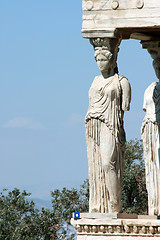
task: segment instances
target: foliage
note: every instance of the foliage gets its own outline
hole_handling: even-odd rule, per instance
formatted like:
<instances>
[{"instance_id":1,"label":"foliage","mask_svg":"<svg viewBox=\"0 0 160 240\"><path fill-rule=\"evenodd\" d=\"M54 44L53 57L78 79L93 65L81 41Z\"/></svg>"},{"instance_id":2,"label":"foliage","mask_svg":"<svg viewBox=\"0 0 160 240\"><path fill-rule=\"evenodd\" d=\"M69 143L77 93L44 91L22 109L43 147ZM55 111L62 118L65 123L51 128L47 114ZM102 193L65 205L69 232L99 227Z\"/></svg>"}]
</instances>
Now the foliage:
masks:
<instances>
[{"instance_id":1,"label":"foliage","mask_svg":"<svg viewBox=\"0 0 160 240\"><path fill-rule=\"evenodd\" d=\"M4 191L0 193L0 240L39 240L37 239L45 240L58 239L57 232L62 226L62 221L58 218L56 218L54 212L49 210L43 209L40 213L36 208L35 210L35 205L33 201L28 201L27 198L31 194L26 193L26 191L21 192L17 189L12 190L14 191L8 192Z\"/></svg>"},{"instance_id":2,"label":"foliage","mask_svg":"<svg viewBox=\"0 0 160 240\"><path fill-rule=\"evenodd\" d=\"M80 190L75 189L73 188L70 190L65 188L61 191L57 189L55 191L51 192L53 208L54 213L57 218L61 218L62 219L68 223L70 223L70 220L73 212L88 212L89 204L89 191L88 180L86 180L81 187Z\"/></svg>"},{"instance_id":3,"label":"foliage","mask_svg":"<svg viewBox=\"0 0 160 240\"><path fill-rule=\"evenodd\" d=\"M14 189L13 191L9 191L5 190L0 193L0 240L52 240L63 239L70 240L74 238L74 234L70 234L70 236L67 236L67 230L63 221L67 221L69 223L71 216L72 212L77 211L88 211L88 200L89 192L88 183L86 180L79 190L73 189L70 190L65 188L61 191L58 189L51 193L53 206L52 210L42 208L42 211L36 210L34 201L29 201L28 198L31 195L24 191L21 193L19 189Z\"/></svg>"},{"instance_id":4,"label":"foliage","mask_svg":"<svg viewBox=\"0 0 160 240\"><path fill-rule=\"evenodd\" d=\"M139 213L137 214L147 213L147 204L148 206L147 199L148 199L147 194L145 180L145 168L143 158L143 152L142 145L141 141L137 140L130 140L130 141L126 143L125 160L125 170L123 174L122 189L122 206L123 212L132 213Z\"/></svg>"}]
</instances>

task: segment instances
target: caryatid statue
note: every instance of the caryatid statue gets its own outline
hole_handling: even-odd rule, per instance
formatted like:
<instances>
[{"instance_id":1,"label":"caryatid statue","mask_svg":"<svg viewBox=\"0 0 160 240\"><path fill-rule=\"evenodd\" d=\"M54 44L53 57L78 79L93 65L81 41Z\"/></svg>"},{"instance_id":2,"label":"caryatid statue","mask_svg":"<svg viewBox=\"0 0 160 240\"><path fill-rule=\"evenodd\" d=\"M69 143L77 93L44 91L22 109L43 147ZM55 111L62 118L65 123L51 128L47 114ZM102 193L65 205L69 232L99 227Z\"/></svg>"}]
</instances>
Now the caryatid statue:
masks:
<instances>
[{"instance_id":1,"label":"caryatid statue","mask_svg":"<svg viewBox=\"0 0 160 240\"><path fill-rule=\"evenodd\" d=\"M145 164L146 182L146 186L148 194L148 211L149 215L160 215L160 82L153 82L146 90L144 96L143 110L146 112L143 122L141 132L143 143L143 151ZM160 57L158 57L158 52L156 55L156 51L149 50L150 53L153 59L153 66L155 70L156 75L159 81L160 81Z\"/></svg>"},{"instance_id":2,"label":"caryatid statue","mask_svg":"<svg viewBox=\"0 0 160 240\"><path fill-rule=\"evenodd\" d=\"M95 58L100 71L101 71L101 75L95 77L89 91L89 108L85 119L87 150L89 170L89 189L90 193L89 202L89 212L111 213L115 212L117 213L121 211L121 183L124 161L125 133L123 125L123 119L124 111L128 111L130 108L131 94L131 88L127 78L118 74L117 61L117 57L120 41L119 39L107 38L97 38L89 40L95 49Z\"/></svg>"}]
</instances>

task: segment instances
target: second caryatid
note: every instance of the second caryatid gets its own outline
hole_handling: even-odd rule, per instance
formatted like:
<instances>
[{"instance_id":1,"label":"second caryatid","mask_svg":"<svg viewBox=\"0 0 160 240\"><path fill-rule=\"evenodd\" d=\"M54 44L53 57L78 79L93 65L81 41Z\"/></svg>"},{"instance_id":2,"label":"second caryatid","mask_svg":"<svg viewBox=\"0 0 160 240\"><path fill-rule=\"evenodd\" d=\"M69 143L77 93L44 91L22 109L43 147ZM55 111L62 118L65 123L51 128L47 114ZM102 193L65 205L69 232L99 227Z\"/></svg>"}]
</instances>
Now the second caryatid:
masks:
<instances>
[{"instance_id":1,"label":"second caryatid","mask_svg":"<svg viewBox=\"0 0 160 240\"><path fill-rule=\"evenodd\" d=\"M149 215L160 215L160 58L156 57L156 55L151 54L154 60L153 64L157 78L158 78L159 82L153 82L146 90L144 96L144 100L143 109L146 113L142 126L142 134L143 146L145 166L146 178L146 184L148 195L148 211Z\"/></svg>"},{"instance_id":2,"label":"second caryatid","mask_svg":"<svg viewBox=\"0 0 160 240\"><path fill-rule=\"evenodd\" d=\"M86 136L89 171L89 189L90 193L89 204L89 212L111 213L115 212L117 213L121 211L121 182L124 160L125 134L123 124L123 119L124 111L128 111L130 107L131 93L131 89L128 80L124 76L118 75L117 61L117 57L120 41L119 39L98 38L98 39L90 39L95 51L95 57L98 66L102 74L94 78L94 80L89 91L89 108L85 119L86 129Z\"/></svg>"}]
</instances>

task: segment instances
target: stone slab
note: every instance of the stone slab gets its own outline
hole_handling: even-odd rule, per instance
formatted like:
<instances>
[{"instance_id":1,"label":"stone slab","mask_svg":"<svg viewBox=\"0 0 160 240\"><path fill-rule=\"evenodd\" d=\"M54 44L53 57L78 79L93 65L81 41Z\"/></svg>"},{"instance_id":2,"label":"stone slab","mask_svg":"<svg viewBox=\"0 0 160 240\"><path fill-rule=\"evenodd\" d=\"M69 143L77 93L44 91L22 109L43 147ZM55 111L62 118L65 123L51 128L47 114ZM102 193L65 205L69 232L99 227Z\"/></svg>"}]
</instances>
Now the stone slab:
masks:
<instances>
[{"instance_id":1,"label":"stone slab","mask_svg":"<svg viewBox=\"0 0 160 240\"><path fill-rule=\"evenodd\" d=\"M78 224L79 225L86 226L84 225L91 226L97 226L106 225L108 223L110 225L122 225L122 219L113 219L109 218L111 219L108 218L107 220L103 218L101 219L89 219L85 218L76 220L72 218L71 220L71 224L74 226Z\"/></svg>"},{"instance_id":2,"label":"stone slab","mask_svg":"<svg viewBox=\"0 0 160 240\"><path fill-rule=\"evenodd\" d=\"M157 220L157 216L155 215L138 215L138 219L153 219Z\"/></svg>"},{"instance_id":3,"label":"stone slab","mask_svg":"<svg viewBox=\"0 0 160 240\"><path fill-rule=\"evenodd\" d=\"M117 219L119 218L124 219L138 219L138 215L137 214L133 214L119 213L80 213L80 218L95 219L108 219L106 218ZM73 219L74 217L74 212L73 214Z\"/></svg>"},{"instance_id":4,"label":"stone slab","mask_svg":"<svg viewBox=\"0 0 160 240\"><path fill-rule=\"evenodd\" d=\"M158 237L139 237L125 236L121 237L123 236L99 236L94 237L96 236L92 236L82 235L84 236L79 236L78 235L77 240L159 240L160 238Z\"/></svg>"},{"instance_id":5,"label":"stone slab","mask_svg":"<svg viewBox=\"0 0 160 240\"><path fill-rule=\"evenodd\" d=\"M134 240L135 239L141 239L145 240L150 239L160 239L160 220L150 218L132 219L127 219L119 218L115 219L109 218L95 219L84 218L80 219L71 219L71 223L75 228L77 232L77 236L78 236L77 240L81 240L85 239L92 240L92 239L97 240L105 239L108 240L117 239L115 240L122 239L126 240L130 239Z\"/></svg>"},{"instance_id":6,"label":"stone slab","mask_svg":"<svg viewBox=\"0 0 160 240\"><path fill-rule=\"evenodd\" d=\"M82 35L85 38L102 37L117 37L117 31L110 31L110 29L114 29L118 30L123 39L129 38L124 34L135 36L136 33L136 40L138 35L140 40L144 39L146 33L146 38L152 38L152 36L160 38L160 1L156 0L96 0L83 0L82 3L83 12Z\"/></svg>"}]
</instances>

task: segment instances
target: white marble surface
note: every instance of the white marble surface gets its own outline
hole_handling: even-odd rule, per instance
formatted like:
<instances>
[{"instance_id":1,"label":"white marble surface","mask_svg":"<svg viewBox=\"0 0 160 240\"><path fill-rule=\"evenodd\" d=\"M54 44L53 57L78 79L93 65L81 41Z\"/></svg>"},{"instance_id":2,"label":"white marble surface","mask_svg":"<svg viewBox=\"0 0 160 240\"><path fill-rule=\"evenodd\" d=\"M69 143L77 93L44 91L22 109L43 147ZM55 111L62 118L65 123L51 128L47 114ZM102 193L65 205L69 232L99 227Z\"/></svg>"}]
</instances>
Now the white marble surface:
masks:
<instances>
[{"instance_id":1,"label":"white marble surface","mask_svg":"<svg viewBox=\"0 0 160 240\"><path fill-rule=\"evenodd\" d=\"M95 57L98 66L101 72L100 76L95 77L89 91L89 106L85 121L86 125L86 137L89 173L89 188L90 192L89 207L89 212L111 213L120 212L121 210L121 180L123 169L125 138L125 134L123 126L123 118L124 112L130 109L131 91L130 85L126 77L117 74L117 57L119 40L113 39L94 39L91 43L93 44L95 51Z\"/></svg>"},{"instance_id":2,"label":"white marble surface","mask_svg":"<svg viewBox=\"0 0 160 240\"><path fill-rule=\"evenodd\" d=\"M125 36L125 33L131 31L133 37L137 38L139 35L139 39L143 39L145 36L145 41L149 36L151 39L151 31L149 34L149 29L155 30L155 26L160 29L160 14L159 16L160 8L160 2L157 0L113 0L115 1L109 0L83 0L82 6L83 10L82 36L87 38L98 37L117 37L117 32L120 30L119 37L126 38L131 36ZM136 28L143 28L142 33L140 30L136 30ZM118 29L118 31L112 30L114 29Z\"/></svg>"},{"instance_id":3,"label":"white marble surface","mask_svg":"<svg viewBox=\"0 0 160 240\"><path fill-rule=\"evenodd\" d=\"M132 236L133 237L129 236L122 236L124 237L120 236L89 236L85 235L81 236L79 235L77 238L77 240L159 240L160 238L160 237L139 237L141 236L137 237L136 235L136 237Z\"/></svg>"},{"instance_id":4,"label":"white marble surface","mask_svg":"<svg viewBox=\"0 0 160 240\"><path fill-rule=\"evenodd\" d=\"M152 82L146 90L144 96L144 100L143 109L146 113L145 117L142 124L142 128L141 133L142 131L143 148L145 165L146 181L146 186L148 193L148 211L150 215L160 215L160 82ZM155 50L153 55L152 53L152 57L154 57L153 65L158 79L160 79L160 59L156 57ZM159 54L157 51L157 55Z\"/></svg>"},{"instance_id":5,"label":"white marble surface","mask_svg":"<svg viewBox=\"0 0 160 240\"><path fill-rule=\"evenodd\" d=\"M72 218L71 223L75 228L77 232L78 239L109 239L155 239L160 238L160 220L154 219L151 218L153 217L145 218L141 218L143 216L139 216L141 217L137 219L108 219L110 218L102 219L76 219L78 220L73 219Z\"/></svg>"}]
</instances>

